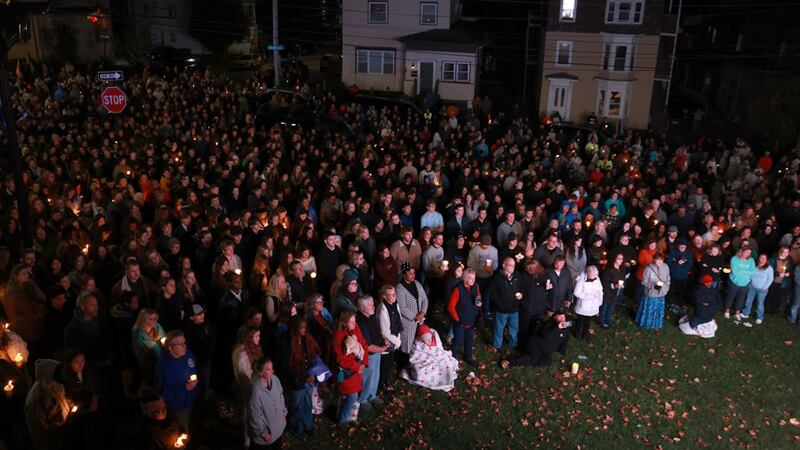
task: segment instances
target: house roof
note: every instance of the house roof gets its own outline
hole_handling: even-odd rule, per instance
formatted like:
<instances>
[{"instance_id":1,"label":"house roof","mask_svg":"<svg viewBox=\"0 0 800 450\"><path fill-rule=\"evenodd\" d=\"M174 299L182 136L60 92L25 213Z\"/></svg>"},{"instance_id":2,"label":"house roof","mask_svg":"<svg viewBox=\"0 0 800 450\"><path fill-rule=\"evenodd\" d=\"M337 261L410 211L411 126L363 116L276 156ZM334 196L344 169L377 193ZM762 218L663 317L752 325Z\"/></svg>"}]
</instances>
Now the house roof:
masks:
<instances>
[{"instance_id":1,"label":"house roof","mask_svg":"<svg viewBox=\"0 0 800 450\"><path fill-rule=\"evenodd\" d=\"M463 53L473 54L483 44L457 31L441 29L434 29L428 31L407 35L397 39L404 44L408 50L429 51L437 51Z\"/></svg>"}]
</instances>

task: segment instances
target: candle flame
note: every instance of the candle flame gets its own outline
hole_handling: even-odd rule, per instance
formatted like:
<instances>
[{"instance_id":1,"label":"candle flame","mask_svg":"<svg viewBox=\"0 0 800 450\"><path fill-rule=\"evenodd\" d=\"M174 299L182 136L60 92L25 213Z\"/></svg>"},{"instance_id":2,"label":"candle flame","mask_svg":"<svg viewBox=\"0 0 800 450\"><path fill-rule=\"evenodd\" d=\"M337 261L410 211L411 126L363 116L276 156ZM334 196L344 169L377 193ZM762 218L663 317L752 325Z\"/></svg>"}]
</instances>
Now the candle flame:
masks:
<instances>
[{"instance_id":1,"label":"candle flame","mask_svg":"<svg viewBox=\"0 0 800 450\"><path fill-rule=\"evenodd\" d=\"M10 323L4 323L3 326L4 331L9 331L10 327Z\"/></svg>"},{"instance_id":2,"label":"candle flame","mask_svg":"<svg viewBox=\"0 0 800 450\"><path fill-rule=\"evenodd\" d=\"M160 342L162 346L165 345L166 339L166 337L162 337L161 339L160 337Z\"/></svg>"},{"instance_id":3,"label":"candle flame","mask_svg":"<svg viewBox=\"0 0 800 450\"><path fill-rule=\"evenodd\" d=\"M188 434L184 433L182 433L176 440L174 446L176 448L181 448L185 446L185 441L188 440Z\"/></svg>"},{"instance_id":4,"label":"candle flame","mask_svg":"<svg viewBox=\"0 0 800 450\"><path fill-rule=\"evenodd\" d=\"M78 407L77 405L73 405L70 410L71 414L73 414L77 412L78 411Z\"/></svg>"},{"instance_id":5,"label":"candle flame","mask_svg":"<svg viewBox=\"0 0 800 450\"><path fill-rule=\"evenodd\" d=\"M4 390L5 392L9 392L13 391L15 387L14 384L13 380L8 380L7 384L5 385Z\"/></svg>"},{"instance_id":6,"label":"candle flame","mask_svg":"<svg viewBox=\"0 0 800 450\"><path fill-rule=\"evenodd\" d=\"M242 273L241 269L235 269L234 272L236 275L241 275L241 271Z\"/></svg>"},{"instance_id":7,"label":"candle flame","mask_svg":"<svg viewBox=\"0 0 800 450\"><path fill-rule=\"evenodd\" d=\"M23 356L21 353L17 353L14 358L14 360L16 363L20 363L23 362Z\"/></svg>"},{"instance_id":8,"label":"candle flame","mask_svg":"<svg viewBox=\"0 0 800 450\"><path fill-rule=\"evenodd\" d=\"M311 272L310 275L311 278L314 279L318 276L317 275L316 272Z\"/></svg>"}]
</instances>

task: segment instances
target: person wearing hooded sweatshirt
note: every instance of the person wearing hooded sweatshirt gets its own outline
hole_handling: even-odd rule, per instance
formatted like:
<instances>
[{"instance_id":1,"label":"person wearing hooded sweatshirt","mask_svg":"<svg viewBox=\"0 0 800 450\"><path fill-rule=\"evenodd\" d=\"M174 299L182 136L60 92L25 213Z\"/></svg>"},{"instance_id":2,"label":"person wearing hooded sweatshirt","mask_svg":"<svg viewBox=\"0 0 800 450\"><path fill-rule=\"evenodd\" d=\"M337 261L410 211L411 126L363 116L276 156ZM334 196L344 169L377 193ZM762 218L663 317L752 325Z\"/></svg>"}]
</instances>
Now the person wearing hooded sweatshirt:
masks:
<instances>
[{"instance_id":1,"label":"person wearing hooded sweatshirt","mask_svg":"<svg viewBox=\"0 0 800 450\"><path fill-rule=\"evenodd\" d=\"M66 431L65 427L70 413L70 407L65 393L64 386L57 382L53 378L59 366L59 362L51 359L40 359L36 361L35 374L36 381L27 395L24 409L27 426L36 450L47 450L61 448Z\"/></svg>"},{"instance_id":2,"label":"person wearing hooded sweatshirt","mask_svg":"<svg viewBox=\"0 0 800 450\"><path fill-rule=\"evenodd\" d=\"M357 300L362 295L358 282L358 274L356 270L349 269L344 272L340 291L333 303L333 312L334 317L338 317L343 310L357 311Z\"/></svg>"},{"instance_id":3,"label":"person wearing hooded sweatshirt","mask_svg":"<svg viewBox=\"0 0 800 450\"><path fill-rule=\"evenodd\" d=\"M677 240L677 246L668 253L667 258L667 263L669 267L672 285L670 291L678 306L683 307L682 303L685 303L686 292L690 273L694 263L694 258L692 254L688 249L688 244L685 239L681 238Z\"/></svg>"},{"instance_id":4,"label":"person wearing hooded sweatshirt","mask_svg":"<svg viewBox=\"0 0 800 450\"><path fill-rule=\"evenodd\" d=\"M256 362L254 369L254 379L249 404L249 414L250 450L280 449L282 445L282 437L286 427L288 410L285 405L284 392L279 378L275 376L272 361L268 359L263 359Z\"/></svg>"}]
</instances>

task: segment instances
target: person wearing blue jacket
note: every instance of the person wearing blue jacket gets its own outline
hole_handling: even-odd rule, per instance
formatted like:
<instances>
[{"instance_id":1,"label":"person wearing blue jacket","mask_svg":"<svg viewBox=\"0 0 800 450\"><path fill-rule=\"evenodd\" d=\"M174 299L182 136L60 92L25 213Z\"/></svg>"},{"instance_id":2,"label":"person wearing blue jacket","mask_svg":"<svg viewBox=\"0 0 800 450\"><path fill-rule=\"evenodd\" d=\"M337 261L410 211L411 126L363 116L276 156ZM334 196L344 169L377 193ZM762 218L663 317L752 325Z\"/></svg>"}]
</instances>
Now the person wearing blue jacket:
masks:
<instances>
[{"instance_id":1,"label":"person wearing blue jacket","mask_svg":"<svg viewBox=\"0 0 800 450\"><path fill-rule=\"evenodd\" d=\"M692 254L688 249L688 242L684 239L678 239L676 248L672 249L667 256L667 263L670 269L671 283L671 288L670 293L675 300L675 304L681 305L686 297L686 293L690 274L694 262L694 258Z\"/></svg>"},{"instance_id":2,"label":"person wearing blue jacket","mask_svg":"<svg viewBox=\"0 0 800 450\"><path fill-rule=\"evenodd\" d=\"M769 260L767 254L761 254L758 258L755 271L754 271L749 284L744 308L742 312L742 319L749 319L750 312L755 298L757 302L756 311L756 324L761 324L764 319L764 305L767 294L774 279L774 270L769 264Z\"/></svg>"},{"instance_id":3,"label":"person wearing blue jacket","mask_svg":"<svg viewBox=\"0 0 800 450\"><path fill-rule=\"evenodd\" d=\"M730 318L730 310L733 305L735 300L736 311L734 317L735 320L741 320L741 316L740 312L745 300L748 286L752 276L755 271L755 263L751 257L752 251L749 247L742 247L738 251L730 260L730 273L728 285L728 291L725 301L725 309L724 316L726 319Z\"/></svg>"},{"instance_id":4,"label":"person wearing blue jacket","mask_svg":"<svg viewBox=\"0 0 800 450\"><path fill-rule=\"evenodd\" d=\"M188 430L193 406L201 391L198 387L199 381L197 363L191 351L187 349L186 340L182 331L175 330L168 333L165 340L165 347L167 351L162 353L158 363L156 379L156 387L181 425Z\"/></svg>"}]
</instances>

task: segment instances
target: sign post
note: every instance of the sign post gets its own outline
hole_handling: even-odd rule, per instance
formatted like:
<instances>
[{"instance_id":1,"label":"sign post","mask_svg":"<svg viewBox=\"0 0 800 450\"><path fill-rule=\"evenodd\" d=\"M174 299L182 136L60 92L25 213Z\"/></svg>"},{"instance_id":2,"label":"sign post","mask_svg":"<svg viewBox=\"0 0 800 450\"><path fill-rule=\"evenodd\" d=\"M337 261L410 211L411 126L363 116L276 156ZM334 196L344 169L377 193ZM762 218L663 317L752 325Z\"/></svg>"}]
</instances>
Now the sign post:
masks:
<instances>
[{"instance_id":1,"label":"sign post","mask_svg":"<svg viewBox=\"0 0 800 450\"><path fill-rule=\"evenodd\" d=\"M101 105L110 113L121 113L125 108L127 104L127 98L125 93L119 87L111 86L104 89L101 95L100 100Z\"/></svg>"}]
</instances>

